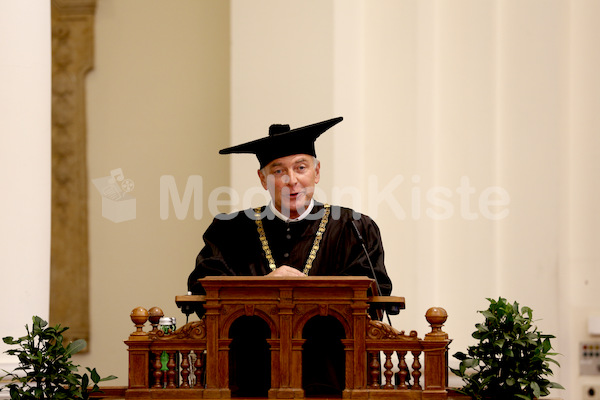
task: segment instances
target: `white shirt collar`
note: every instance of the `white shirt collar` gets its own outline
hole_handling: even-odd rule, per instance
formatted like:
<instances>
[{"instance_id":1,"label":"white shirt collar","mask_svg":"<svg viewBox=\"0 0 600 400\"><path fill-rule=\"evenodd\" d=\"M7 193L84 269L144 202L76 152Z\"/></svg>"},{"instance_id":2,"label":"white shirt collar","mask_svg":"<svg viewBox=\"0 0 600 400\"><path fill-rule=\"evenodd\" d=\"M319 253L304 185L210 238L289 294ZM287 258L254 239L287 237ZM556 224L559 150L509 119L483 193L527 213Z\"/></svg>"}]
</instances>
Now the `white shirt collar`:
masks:
<instances>
[{"instance_id":1,"label":"white shirt collar","mask_svg":"<svg viewBox=\"0 0 600 400\"><path fill-rule=\"evenodd\" d=\"M283 221L286 222L295 222L300 221L307 217L310 213L312 210L314 206L314 199L311 198L311 200L307 208L299 217L294 219L290 219L288 218L279 211L278 211L271 200L268 205L273 214Z\"/></svg>"}]
</instances>

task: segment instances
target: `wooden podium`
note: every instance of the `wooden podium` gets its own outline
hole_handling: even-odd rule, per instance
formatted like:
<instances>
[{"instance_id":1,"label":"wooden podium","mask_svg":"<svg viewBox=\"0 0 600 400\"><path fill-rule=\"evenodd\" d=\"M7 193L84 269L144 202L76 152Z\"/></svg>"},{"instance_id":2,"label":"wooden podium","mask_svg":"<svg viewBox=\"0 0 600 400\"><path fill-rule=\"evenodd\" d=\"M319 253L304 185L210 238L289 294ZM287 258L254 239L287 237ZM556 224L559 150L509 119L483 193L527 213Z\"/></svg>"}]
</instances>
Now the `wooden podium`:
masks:
<instances>
[{"instance_id":1,"label":"wooden podium","mask_svg":"<svg viewBox=\"0 0 600 400\"><path fill-rule=\"evenodd\" d=\"M407 335L381 322L371 320L367 312L371 304L383 301L368 296L368 291L375 281L364 277L310 277L288 278L254 277L208 277L201 280L206 296L177 296L178 305L193 303L205 313L200 320L189 323L168 335L158 328L159 315L154 308L149 312L140 307L132 311L132 319L137 327L126 342L129 352L129 383L125 398L166 398L180 399L203 398L231 398L229 372L230 330L235 321L242 317L258 317L266 323L270 332L267 342L270 350L271 372L269 398L288 399L304 398L305 394L302 384L302 365L304 344L303 329L312 318L319 316L333 317L343 329L344 335L341 340L344 350L345 380L342 398L387 398L391 396L400 399L446 399L447 368L446 364L447 348L450 341L441 328L447 317L446 312L440 308L428 309L426 317L433 329L421 340L413 330ZM394 297L387 300L403 309L403 298ZM153 328L147 332L142 329L149 318ZM397 357L397 364L391 356L395 353ZM380 363L380 353L385 361Z\"/></svg>"}]
</instances>

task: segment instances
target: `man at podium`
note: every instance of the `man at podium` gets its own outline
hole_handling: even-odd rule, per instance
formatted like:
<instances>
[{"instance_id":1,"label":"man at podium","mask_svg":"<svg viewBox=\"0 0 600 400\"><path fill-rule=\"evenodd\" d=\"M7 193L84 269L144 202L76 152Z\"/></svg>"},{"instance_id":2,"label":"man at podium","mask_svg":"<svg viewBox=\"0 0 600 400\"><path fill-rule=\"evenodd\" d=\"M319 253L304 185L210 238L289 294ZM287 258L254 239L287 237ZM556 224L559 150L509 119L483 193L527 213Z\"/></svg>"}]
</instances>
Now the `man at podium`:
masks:
<instances>
[{"instance_id":1,"label":"man at podium","mask_svg":"<svg viewBox=\"0 0 600 400\"><path fill-rule=\"evenodd\" d=\"M228 275L233 276L364 276L375 278L379 285L380 295L390 295L392 286L384 265L384 251L378 226L372 219L349 208L320 203L313 198L315 186L320 181L320 163L316 157L315 142L318 136L343 120L340 117L293 129L288 125L272 124L266 137L221 150L220 154L247 153L256 155L259 162L258 176L264 189L270 193L271 201L265 206L230 214L217 215L204 234L204 246L197 257L195 269L188 278L188 289L194 294L204 294L198 279L208 276ZM336 387L335 376L323 385L332 385L334 391L344 389ZM244 329L244 339L251 332L261 331L259 326L251 329ZM233 386L245 386L244 382L232 382ZM255 386L257 381L246 376Z\"/></svg>"},{"instance_id":2,"label":"man at podium","mask_svg":"<svg viewBox=\"0 0 600 400\"><path fill-rule=\"evenodd\" d=\"M374 278L369 261L372 265L383 296L391 294L391 282L384 266L384 252L379 229L371 218L347 208L323 204L313 199L315 185L320 181L320 163L316 157L315 140L323 133L341 121L341 117L290 130L289 125L272 125L269 130L269 136L243 144L221 150L220 154L241 153L251 153L257 156L260 166L258 173L261 184L270 194L272 200L269 204L258 209L250 209L227 215L217 215L203 236L205 245L197 257L195 270L189 275L188 286L190 291L196 294L204 292L197 282L199 278L218 275L243 276L298 276L309 275L332 276L366 276ZM367 250L368 258L362 246L363 242Z\"/></svg>"}]
</instances>

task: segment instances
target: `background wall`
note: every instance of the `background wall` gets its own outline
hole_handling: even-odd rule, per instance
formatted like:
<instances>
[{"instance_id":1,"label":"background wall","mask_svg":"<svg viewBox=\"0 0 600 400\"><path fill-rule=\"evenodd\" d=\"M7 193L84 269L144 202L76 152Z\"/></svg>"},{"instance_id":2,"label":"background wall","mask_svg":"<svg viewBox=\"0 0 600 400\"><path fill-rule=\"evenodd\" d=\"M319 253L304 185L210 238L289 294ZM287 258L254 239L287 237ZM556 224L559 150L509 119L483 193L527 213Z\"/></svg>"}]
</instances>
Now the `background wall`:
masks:
<instances>
[{"instance_id":1,"label":"background wall","mask_svg":"<svg viewBox=\"0 0 600 400\"><path fill-rule=\"evenodd\" d=\"M217 150L229 145L229 2L179 0L175 3L156 0L102 0L97 3L95 68L88 76L87 96L88 110L89 209L90 229L91 328L89 354L77 355L79 365L97 367L101 375L115 374L120 378L110 384L127 385L127 351L123 342L134 329L129 317L132 308L160 306L167 316L176 316L179 325L185 324L185 316L178 311L173 296L187 293L187 277L194 267L195 258L202 244L202 233L212 219L207 204L213 188L226 184L229 178L229 160L215 156ZM102 216L111 211L93 181L111 175L111 171L119 168L136 186L129 194L135 201L133 219L117 223ZM129 209L122 209L121 216L130 217Z\"/></svg>"},{"instance_id":2,"label":"background wall","mask_svg":"<svg viewBox=\"0 0 600 400\"><path fill-rule=\"evenodd\" d=\"M318 199L349 205L377 219L383 233L388 270L394 283L394 293L407 297L407 310L392 321L398 329L417 329L421 335L427 331L423 313L433 305L444 306L451 315L445 329L454 338L451 354L472 344L470 335L481 316L476 311L487 307L486 297L502 296L533 308L540 330L558 336L554 342L562 367L554 378L568 388L556 394L567 399L581 398L585 386L599 379L579 376L578 343L587 339L586 318L600 313L596 294L600 288L597 242L597 215L592 210L600 195L594 183L597 179L599 80L592 72L600 60L593 46L599 32L592 22L599 10L597 2L556 0L515 2L463 0L376 1L282 2L265 0L248 2L232 1L232 64L231 135L233 144L260 137L270 122L288 122L294 127L340 115L346 119L318 140L317 151L323 167ZM255 181L256 160L243 156L232 157L232 187L241 192L251 191Z\"/></svg>"},{"instance_id":3,"label":"background wall","mask_svg":"<svg viewBox=\"0 0 600 400\"><path fill-rule=\"evenodd\" d=\"M0 325L0 337L10 336L17 337L23 336L25 323L31 325L33 314L48 320L49 307L50 238L51 164L51 79L50 2L26 1L0 1L0 117L0 181L3 187L0 199L0 314L4 316ZM17 365L17 360L3 353L10 347L0 341L0 370L12 371Z\"/></svg>"}]
</instances>

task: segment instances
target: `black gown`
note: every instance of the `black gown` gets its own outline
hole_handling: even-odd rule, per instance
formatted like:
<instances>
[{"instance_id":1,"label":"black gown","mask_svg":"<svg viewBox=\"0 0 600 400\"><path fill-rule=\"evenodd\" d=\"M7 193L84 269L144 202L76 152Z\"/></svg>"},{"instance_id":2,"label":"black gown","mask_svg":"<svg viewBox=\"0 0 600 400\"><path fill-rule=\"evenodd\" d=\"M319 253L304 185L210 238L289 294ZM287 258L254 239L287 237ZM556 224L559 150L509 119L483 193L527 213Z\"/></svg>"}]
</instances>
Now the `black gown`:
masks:
<instances>
[{"instance_id":1,"label":"black gown","mask_svg":"<svg viewBox=\"0 0 600 400\"><path fill-rule=\"evenodd\" d=\"M308 276L365 276L373 278L373 274L361 242L352 225L353 222L360 233L376 275L382 295L390 295L392 285L385 268L383 247L378 226L371 218L347 208L332 206L328 222L316 256L309 271ZM217 216L203 236L205 245L198 255L195 268L188 278L188 290L195 294L205 294L197 280L206 276L264 276L271 272L260 241L253 210L249 209L236 213ZM229 333L234 335L230 353L230 386L234 396L265 396L269 386L270 362L267 349L256 343L264 343L269 333L262 328L261 321L247 321L247 328L238 328L243 334ZM310 214L301 221L285 222L275 216L267 206L260 209L266 238L277 266L288 265L303 272L324 212L323 204L316 202ZM344 350L331 344L342 338L343 333L336 333L336 321L322 321L332 326L324 331L331 332L331 337L307 337L307 351L303 359L303 385L307 395L340 395L344 385Z\"/></svg>"},{"instance_id":2,"label":"black gown","mask_svg":"<svg viewBox=\"0 0 600 400\"><path fill-rule=\"evenodd\" d=\"M328 223L315 259L309 272L309 276L365 276L373 278L366 255L352 225L352 221L361 234L383 295L391 294L392 285L384 266L384 251L378 226L371 218L347 208L332 205ZM203 288L196 281L206 276L264 276L271 272L260 241L252 208L237 213L217 216L204 234L205 245L197 257L195 270L188 277L188 290L195 294L204 294ZM288 265L303 271L324 211L323 204L316 203L308 217L300 221L292 222L285 222L276 217L267 206L261 209L262 220L267 240L277 266Z\"/></svg>"}]
</instances>

